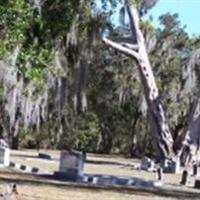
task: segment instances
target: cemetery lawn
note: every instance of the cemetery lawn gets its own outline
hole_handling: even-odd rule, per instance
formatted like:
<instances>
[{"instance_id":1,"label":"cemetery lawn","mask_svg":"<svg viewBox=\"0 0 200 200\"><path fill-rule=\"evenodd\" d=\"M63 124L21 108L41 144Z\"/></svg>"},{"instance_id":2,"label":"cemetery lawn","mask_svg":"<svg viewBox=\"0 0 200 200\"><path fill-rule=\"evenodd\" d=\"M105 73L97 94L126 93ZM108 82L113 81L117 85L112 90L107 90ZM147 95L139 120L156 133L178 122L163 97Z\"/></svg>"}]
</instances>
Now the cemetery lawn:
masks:
<instances>
[{"instance_id":1,"label":"cemetery lawn","mask_svg":"<svg viewBox=\"0 0 200 200\"><path fill-rule=\"evenodd\" d=\"M119 192L115 191L93 190L83 189L77 188L63 188L52 186L43 186L32 184L19 184L18 187L18 199L21 200L136 200L134 199L143 200L178 200L175 198L171 198L156 196L149 194L132 194ZM4 187L5 183L0 183L0 190L1 194L4 190Z\"/></svg>"},{"instance_id":2,"label":"cemetery lawn","mask_svg":"<svg viewBox=\"0 0 200 200\"><path fill-rule=\"evenodd\" d=\"M169 199L173 200L180 199L185 199L182 197L164 197L159 194L154 194L141 192L120 190L105 189L85 188L77 186L71 187L70 185L62 186L47 184L42 183L42 184L32 181L32 176L20 174L19 173L15 174L13 170L1 169L0 167L0 192L1 194L4 190L6 182L10 183L16 180L18 180L14 182L19 182L18 187L19 196L18 199L22 200L27 199L31 199L62 200L127 200L131 199L148 200L156 200ZM84 173L95 174L99 174L119 176L136 177L141 178L147 180L155 180L155 175L153 172L149 172L141 171L133 169L133 166L139 164L141 160L123 158L118 156L112 155L104 155L90 154L86 156L88 161L85 165L84 169ZM28 165L34 167L38 167L46 171L53 172L58 170L59 160L59 151L39 151L41 152L50 154L53 159L52 161L44 161L37 159L38 152L35 150L26 150L22 151L11 151L11 160L17 163L22 164ZM192 192L200 194L199 190L194 189L191 187L180 186L181 175L164 174L164 179L165 187L169 189L175 189ZM192 186L194 183L194 178L192 177L190 181ZM25 182L23 176L27 176Z\"/></svg>"}]
</instances>

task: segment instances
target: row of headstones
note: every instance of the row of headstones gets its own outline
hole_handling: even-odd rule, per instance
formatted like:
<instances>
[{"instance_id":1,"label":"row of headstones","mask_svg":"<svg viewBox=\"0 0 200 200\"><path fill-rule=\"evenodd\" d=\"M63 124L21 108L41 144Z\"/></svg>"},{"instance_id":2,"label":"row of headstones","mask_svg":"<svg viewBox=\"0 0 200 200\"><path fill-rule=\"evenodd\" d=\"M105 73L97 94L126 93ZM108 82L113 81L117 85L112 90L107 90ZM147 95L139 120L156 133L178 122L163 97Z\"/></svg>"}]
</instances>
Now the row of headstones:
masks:
<instances>
[{"instance_id":1,"label":"row of headstones","mask_svg":"<svg viewBox=\"0 0 200 200\"><path fill-rule=\"evenodd\" d=\"M86 155L83 153L70 149L71 150L67 150L61 151L60 159L59 172L64 173L71 175L77 176L82 174L84 163ZM0 166L2 167L6 167L10 166L10 157L10 148L0 147ZM49 159L50 159L50 156L46 154L41 154L41 152L38 156L40 157L38 158Z\"/></svg>"},{"instance_id":2,"label":"row of headstones","mask_svg":"<svg viewBox=\"0 0 200 200\"><path fill-rule=\"evenodd\" d=\"M181 173L180 165L179 162L169 161L171 160L165 160L164 163L161 164L163 169L163 172L166 173L174 173L176 174ZM157 170L158 166L156 163L155 165L155 161L147 157L145 157L142 161L139 169L147 171L150 171L155 172Z\"/></svg>"},{"instance_id":3,"label":"row of headstones","mask_svg":"<svg viewBox=\"0 0 200 200\"><path fill-rule=\"evenodd\" d=\"M67 150L61 151L60 160L59 171L55 172L55 174L59 175L65 178L71 178L73 179L82 175L85 158L86 157L85 153L83 153L70 149L71 150ZM3 167L7 167L12 166L9 164L16 165L18 164L10 162L10 148L0 147L0 166ZM40 153L38 156L39 156L39 158L47 159L51 159L49 155ZM23 168L26 168L26 166L22 164ZM17 168L21 169L20 167Z\"/></svg>"},{"instance_id":4,"label":"row of headstones","mask_svg":"<svg viewBox=\"0 0 200 200\"><path fill-rule=\"evenodd\" d=\"M75 179L78 177L82 176L83 172L83 168L85 159L86 159L86 155L77 151L70 149L71 150L67 150L61 151L60 160L59 171L55 172L55 175L58 177L71 179ZM144 158L142 161L140 169L150 171L155 171L157 176L157 180L162 181L163 177L163 172L166 173L180 173L180 165L178 162L166 161L164 162L163 167L164 168L158 167L156 168L154 161L149 158ZM10 162L10 150L7 148L0 148L0 165L7 166L9 166ZM185 185L187 185L189 177L189 174L187 170L184 170L182 174L182 178L181 179L180 184ZM196 165L193 165L193 176L198 176L199 174L198 165L194 164ZM200 180L196 180L195 182L195 186L196 188L200 188Z\"/></svg>"},{"instance_id":5,"label":"row of headstones","mask_svg":"<svg viewBox=\"0 0 200 200\"><path fill-rule=\"evenodd\" d=\"M152 171L156 172L156 179L160 181L164 180L163 179L163 173L171 173L178 174L182 173L182 175L180 183L182 185L187 185L189 181L190 174L195 177L197 177L200 175L199 172L199 168L197 164L194 164L192 173L189 173L188 170L185 170L181 171L180 164L177 160L177 162L167 160L163 163L162 167L157 167L155 163L152 159L145 157L142 161L140 169L148 171ZM194 187L200 189L200 180L196 178L195 182Z\"/></svg>"},{"instance_id":6,"label":"row of headstones","mask_svg":"<svg viewBox=\"0 0 200 200\"><path fill-rule=\"evenodd\" d=\"M60 161L59 170L54 173L55 178L62 180L75 181L87 183L97 184L104 185L121 185L132 186L132 185L136 186L136 185L148 187L156 186L156 182L150 181L146 181L141 179L133 178L127 178L114 176L96 175L91 175L83 174L83 170L84 162L86 159L86 155L83 151L83 153L71 149L69 150L65 150L61 151L60 157ZM42 159L46 159L51 160L51 158L48 154L40 153L39 153L38 157ZM5 148L1 151L4 152L4 159L5 157ZM13 166L17 164L11 162ZM26 168L25 164L21 167ZM20 167L17 168L21 169Z\"/></svg>"}]
</instances>

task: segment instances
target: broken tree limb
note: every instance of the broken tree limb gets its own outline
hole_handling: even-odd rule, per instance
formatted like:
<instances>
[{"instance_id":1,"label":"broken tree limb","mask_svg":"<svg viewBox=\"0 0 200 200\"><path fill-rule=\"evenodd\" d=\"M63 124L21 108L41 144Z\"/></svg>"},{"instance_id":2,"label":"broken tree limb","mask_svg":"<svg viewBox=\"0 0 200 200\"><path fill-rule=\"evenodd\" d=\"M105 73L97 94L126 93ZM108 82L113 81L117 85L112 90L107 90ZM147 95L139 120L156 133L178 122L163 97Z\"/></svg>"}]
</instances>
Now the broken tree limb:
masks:
<instances>
[{"instance_id":1,"label":"broken tree limb","mask_svg":"<svg viewBox=\"0 0 200 200\"><path fill-rule=\"evenodd\" d=\"M122 46L122 45L112 41L107 38L103 38L103 42L108 46L113 48L113 49L117 50L122 53L128 56L133 57L136 59L140 58L139 57L138 53L137 52L132 50L132 49Z\"/></svg>"},{"instance_id":2,"label":"broken tree limb","mask_svg":"<svg viewBox=\"0 0 200 200\"><path fill-rule=\"evenodd\" d=\"M122 43L124 42L120 43L121 45L128 48L132 50L138 51L138 45L136 45L129 43Z\"/></svg>"}]
</instances>

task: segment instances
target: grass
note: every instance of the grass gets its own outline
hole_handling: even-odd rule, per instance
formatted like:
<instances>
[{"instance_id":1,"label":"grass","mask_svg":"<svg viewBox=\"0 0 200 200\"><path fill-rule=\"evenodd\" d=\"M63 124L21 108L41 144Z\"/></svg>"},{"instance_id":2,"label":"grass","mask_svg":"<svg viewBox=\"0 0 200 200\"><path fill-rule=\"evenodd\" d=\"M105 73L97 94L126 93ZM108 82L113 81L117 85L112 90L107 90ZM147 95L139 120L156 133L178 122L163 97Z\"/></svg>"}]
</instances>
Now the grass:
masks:
<instances>
[{"instance_id":1,"label":"grass","mask_svg":"<svg viewBox=\"0 0 200 200\"><path fill-rule=\"evenodd\" d=\"M161 197L157 196L144 194L135 194L123 193L114 191L94 190L83 189L77 188L78 189L72 188L66 188L50 186L43 186L32 184L20 184L18 191L19 195L18 199L23 200L23 199L27 199L54 200L104 200L129 200L133 199L146 200L153 200L151 199L158 200L177 200L174 198ZM1 183L1 190L2 192L5 187L5 183Z\"/></svg>"}]
</instances>

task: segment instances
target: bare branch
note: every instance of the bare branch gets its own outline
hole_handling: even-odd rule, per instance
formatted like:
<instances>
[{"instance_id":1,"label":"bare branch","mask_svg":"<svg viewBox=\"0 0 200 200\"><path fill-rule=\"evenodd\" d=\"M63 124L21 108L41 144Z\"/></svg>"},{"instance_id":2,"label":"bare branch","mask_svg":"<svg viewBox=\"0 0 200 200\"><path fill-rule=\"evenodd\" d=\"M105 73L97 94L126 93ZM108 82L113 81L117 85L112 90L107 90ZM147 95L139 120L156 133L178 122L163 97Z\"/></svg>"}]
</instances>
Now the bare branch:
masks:
<instances>
[{"instance_id":1,"label":"bare branch","mask_svg":"<svg viewBox=\"0 0 200 200\"><path fill-rule=\"evenodd\" d=\"M106 38L103 38L103 42L108 46L113 48L126 55L134 58L138 60L139 58L139 54L136 52L126 47L122 46L122 45L112 41Z\"/></svg>"},{"instance_id":2,"label":"bare branch","mask_svg":"<svg viewBox=\"0 0 200 200\"><path fill-rule=\"evenodd\" d=\"M138 45L127 43L122 43L124 42L120 43L120 45L121 45L128 48L132 50L138 50L138 48L139 50Z\"/></svg>"}]
</instances>

